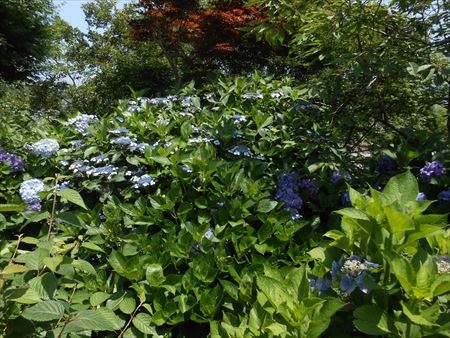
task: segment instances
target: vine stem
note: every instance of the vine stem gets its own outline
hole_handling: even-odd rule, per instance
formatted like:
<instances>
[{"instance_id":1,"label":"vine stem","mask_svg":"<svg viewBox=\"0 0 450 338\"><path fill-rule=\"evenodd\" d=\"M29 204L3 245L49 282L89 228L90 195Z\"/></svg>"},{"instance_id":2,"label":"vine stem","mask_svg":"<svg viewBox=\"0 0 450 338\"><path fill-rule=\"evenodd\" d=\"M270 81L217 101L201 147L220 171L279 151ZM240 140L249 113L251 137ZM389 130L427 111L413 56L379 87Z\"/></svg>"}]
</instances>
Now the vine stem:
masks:
<instances>
[{"instance_id":1,"label":"vine stem","mask_svg":"<svg viewBox=\"0 0 450 338\"><path fill-rule=\"evenodd\" d=\"M145 302L141 301L132 314L126 325L123 327L118 337L116 338L120 338L123 337L124 334L126 330L127 330L135 316L137 312L143 304Z\"/></svg>"},{"instance_id":2,"label":"vine stem","mask_svg":"<svg viewBox=\"0 0 450 338\"><path fill-rule=\"evenodd\" d=\"M57 195L57 186L59 177L56 174L55 179L55 186L53 190L53 199L52 210L50 218L48 223L49 229L48 228L47 242L50 238L51 232L53 224L55 220L56 207Z\"/></svg>"}]
</instances>

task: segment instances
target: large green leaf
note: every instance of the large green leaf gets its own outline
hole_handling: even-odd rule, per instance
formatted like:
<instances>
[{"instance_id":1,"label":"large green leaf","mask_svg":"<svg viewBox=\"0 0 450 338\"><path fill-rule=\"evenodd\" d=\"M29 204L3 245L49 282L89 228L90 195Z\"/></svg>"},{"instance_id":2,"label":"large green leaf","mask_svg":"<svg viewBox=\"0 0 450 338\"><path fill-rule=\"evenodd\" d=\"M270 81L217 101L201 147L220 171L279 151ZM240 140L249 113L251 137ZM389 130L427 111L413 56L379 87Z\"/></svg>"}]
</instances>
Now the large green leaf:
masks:
<instances>
[{"instance_id":1,"label":"large green leaf","mask_svg":"<svg viewBox=\"0 0 450 338\"><path fill-rule=\"evenodd\" d=\"M22 312L22 316L28 320L37 321L49 321L56 320L62 317L64 313L64 306L61 301L47 300L27 308Z\"/></svg>"},{"instance_id":2,"label":"large green leaf","mask_svg":"<svg viewBox=\"0 0 450 338\"><path fill-rule=\"evenodd\" d=\"M132 322L135 327L140 331L145 334L151 334L153 335L158 334L157 333L155 329L152 325L152 318L149 314L143 313L139 313L133 318Z\"/></svg>"},{"instance_id":3,"label":"large green leaf","mask_svg":"<svg viewBox=\"0 0 450 338\"><path fill-rule=\"evenodd\" d=\"M381 309L375 305L364 305L357 308L353 313L355 318L353 322L358 330L369 335L383 335L387 334L391 332L389 328L389 320L387 314Z\"/></svg>"},{"instance_id":4,"label":"large green leaf","mask_svg":"<svg viewBox=\"0 0 450 338\"><path fill-rule=\"evenodd\" d=\"M78 192L78 191L68 188L58 191L58 196L59 196L74 204L79 206L87 210L87 208L82 197L81 196Z\"/></svg>"},{"instance_id":5,"label":"large green leaf","mask_svg":"<svg viewBox=\"0 0 450 338\"><path fill-rule=\"evenodd\" d=\"M125 323L125 321L114 314L114 312L106 308L100 308L96 310L83 310L73 314L73 318L66 326L64 332L97 331L116 331L121 329Z\"/></svg>"}]
</instances>

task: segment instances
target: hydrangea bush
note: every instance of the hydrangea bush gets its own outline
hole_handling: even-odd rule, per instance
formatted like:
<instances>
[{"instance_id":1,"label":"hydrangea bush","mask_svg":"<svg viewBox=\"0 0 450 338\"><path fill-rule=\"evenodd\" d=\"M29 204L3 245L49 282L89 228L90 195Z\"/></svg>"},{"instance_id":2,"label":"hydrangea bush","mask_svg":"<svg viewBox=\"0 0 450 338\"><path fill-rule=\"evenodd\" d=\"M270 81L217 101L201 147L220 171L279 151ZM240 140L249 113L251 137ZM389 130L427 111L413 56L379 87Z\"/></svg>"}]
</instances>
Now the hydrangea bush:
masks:
<instances>
[{"instance_id":1,"label":"hydrangea bush","mask_svg":"<svg viewBox=\"0 0 450 338\"><path fill-rule=\"evenodd\" d=\"M199 93L190 85L177 95L159 98L136 98L122 103L108 116L76 115L42 131L41 139L24 140L21 148L6 150L23 156L21 171L7 161L1 162L0 223L2 230L0 328L5 336L20 337L309 337L330 336L351 337L369 335L400 337L449 336L450 330L449 302L450 280L448 257L450 236L447 221L448 202L445 163L431 165L428 158L406 164L412 170L389 179L385 175L406 169L392 157L372 157L362 162L342 149L341 136L328 122L317 123L324 109L307 88L295 87L287 80L277 81L256 76L219 82L214 92ZM380 175L371 174L370 166L380 168Z\"/></svg>"}]
</instances>

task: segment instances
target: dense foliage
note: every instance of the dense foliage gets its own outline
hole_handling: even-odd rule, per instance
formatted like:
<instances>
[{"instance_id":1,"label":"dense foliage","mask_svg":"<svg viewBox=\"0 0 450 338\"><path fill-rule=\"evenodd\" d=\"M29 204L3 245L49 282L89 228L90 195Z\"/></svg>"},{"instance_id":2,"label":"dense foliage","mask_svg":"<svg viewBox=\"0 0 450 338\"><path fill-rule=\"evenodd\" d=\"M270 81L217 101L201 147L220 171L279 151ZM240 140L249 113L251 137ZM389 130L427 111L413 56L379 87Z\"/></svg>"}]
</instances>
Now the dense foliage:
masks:
<instances>
[{"instance_id":1,"label":"dense foliage","mask_svg":"<svg viewBox=\"0 0 450 338\"><path fill-rule=\"evenodd\" d=\"M49 55L35 81L0 82L0 337L238 337L450 337L450 197L449 100L450 62L448 46L448 3L439 1L250 1L248 8L243 1L143 1L118 11L113 0L100 0L83 5L89 27L85 33L56 18L52 21ZM228 33L218 36L211 27L220 27Z\"/></svg>"}]
</instances>

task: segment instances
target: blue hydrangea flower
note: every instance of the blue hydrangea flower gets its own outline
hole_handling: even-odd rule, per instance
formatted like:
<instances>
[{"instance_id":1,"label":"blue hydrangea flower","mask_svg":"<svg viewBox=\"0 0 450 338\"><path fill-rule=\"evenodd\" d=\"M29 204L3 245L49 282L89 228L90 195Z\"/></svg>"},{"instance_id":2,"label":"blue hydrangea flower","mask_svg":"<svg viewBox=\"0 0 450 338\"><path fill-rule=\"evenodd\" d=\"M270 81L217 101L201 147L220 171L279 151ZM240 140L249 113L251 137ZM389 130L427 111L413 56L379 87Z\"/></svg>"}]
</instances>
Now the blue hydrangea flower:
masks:
<instances>
[{"instance_id":1,"label":"blue hydrangea flower","mask_svg":"<svg viewBox=\"0 0 450 338\"><path fill-rule=\"evenodd\" d=\"M358 287L362 292L367 294L371 291L364 283L366 276L371 277L369 273L371 269L377 269L381 267L379 264L373 263L363 259L358 256L351 256L347 259L342 258L337 262L333 260L331 273L332 281L335 282L340 278L339 288L346 294L350 294Z\"/></svg>"},{"instance_id":2,"label":"blue hydrangea flower","mask_svg":"<svg viewBox=\"0 0 450 338\"><path fill-rule=\"evenodd\" d=\"M39 201L35 201L37 202L34 202L28 205L25 210L30 211L41 211L41 202Z\"/></svg>"},{"instance_id":3,"label":"blue hydrangea flower","mask_svg":"<svg viewBox=\"0 0 450 338\"><path fill-rule=\"evenodd\" d=\"M318 188L315 183L312 179L307 178L305 179L300 180L299 184L299 188L308 190L309 196L312 198L316 197L318 193Z\"/></svg>"},{"instance_id":4,"label":"blue hydrangea flower","mask_svg":"<svg viewBox=\"0 0 450 338\"><path fill-rule=\"evenodd\" d=\"M276 192L275 199L281 201L285 203L285 209L290 212L294 220L301 218L301 216L298 210L302 208L303 202L301 198L297 192L298 188L298 179L297 175L293 172L289 173L286 173L281 176L278 182L278 191Z\"/></svg>"},{"instance_id":5,"label":"blue hydrangea flower","mask_svg":"<svg viewBox=\"0 0 450 338\"><path fill-rule=\"evenodd\" d=\"M10 153L6 151L2 148L0 146L0 162L6 162L13 172L16 172L23 171L25 164L23 160L20 156L13 154Z\"/></svg>"},{"instance_id":6,"label":"blue hydrangea flower","mask_svg":"<svg viewBox=\"0 0 450 338\"><path fill-rule=\"evenodd\" d=\"M331 282L329 280L321 278L316 278L318 279L309 279L311 290L312 288L313 292L317 292L319 295L323 295L331 286Z\"/></svg>"},{"instance_id":7,"label":"blue hydrangea flower","mask_svg":"<svg viewBox=\"0 0 450 338\"><path fill-rule=\"evenodd\" d=\"M245 146L236 146L228 150L228 152L234 154L232 155L240 156L240 155L244 156L249 157L253 156L253 154L249 148Z\"/></svg>"},{"instance_id":8,"label":"blue hydrangea flower","mask_svg":"<svg viewBox=\"0 0 450 338\"><path fill-rule=\"evenodd\" d=\"M389 156L385 154L382 154L378 161L377 166L379 172L385 173L394 171L396 167L396 163L394 159Z\"/></svg>"},{"instance_id":9,"label":"blue hydrangea flower","mask_svg":"<svg viewBox=\"0 0 450 338\"><path fill-rule=\"evenodd\" d=\"M72 118L68 119L67 124L74 127L74 129L80 133L85 136L89 134L88 130L89 124L98 120L97 116L94 115L82 114Z\"/></svg>"},{"instance_id":10,"label":"blue hydrangea flower","mask_svg":"<svg viewBox=\"0 0 450 338\"><path fill-rule=\"evenodd\" d=\"M190 167L186 165L181 165L181 169L189 173L192 173L193 169Z\"/></svg>"},{"instance_id":11,"label":"blue hydrangea flower","mask_svg":"<svg viewBox=\"0 0 450 338\"><path fill-rule=\"evenodd\" d=\"M30 145L26 145L25 148L30 151L39 156L43 157L48 158L56 154L59 149L59 144L57 140L51 139L43 139Z\"/></svg>"},{"instance_id":12,"label":"blue hydrangea flower","mask_svg":"<svg viewBox=\"0 0 450 338\"><path fill-rule=\"evenodd\" d=\"M427 195L426 197L425 193L421 192L419 192L416 197L417 202L418 201L422 201L427 200Z\"/></svg>"},{"instance_id":13,"label":"blue hydrangea flower","mask_svg":"<svg viewBox=\"0 0 450 338\"><path fill-rule=\"evenodd\" d=\"M155 185L156 184L156 180L149 175L147 174L145 174L141 176L133 176L131 179L131 181L135 183L133 186L133 187L137 189Z\"/></svg>"},{"instance_id":14,"label":"blue hydrangea flower","mask_svg":"<svg viewBox=\"0 0 450 338\"><path fill-rule=\"evenodd\" d=\"M346 207L351 207L352 205L351 201L350 196L349 190L346 190L346 191L342 193L341 198L341 206Z\"/></svg>"},{"instance_id":15,"label":"blue hydrangea flower","mask_svg":"<svg viewBox=\"0 0 450 338\"><path fill-rule=\"evenodd\" d=\"M241 115L235 114L237 115L233 115L232 118L234 122L234 124L239 124L246 121L246 116L242 115Z\"/></svg>"},{"instance_id":16,"label":"blue hydrangea flower","mask_svg":"<svg viewBox=\"0 0 450 338\"><path fill-rule=\"evenodd\" d=\"M420 169L420 174L422 178L425 182L430 182L432 178L436 178L440 177L445 173L445 169L443 163L439 161L433 161L431 162L427 162L424 167Z\"/></svg>"},{"instance_id":17,"label":"blue hydrangea flower","mask_svg":"<svg viewBox=\"0 0 450 338\"><path fill-rule=\"evenodd\" d=\"M87 175L91 175L95 177L102 176L106 176L108 180L112 178L112 176L117 175L118 171L117 167L110 165L105 166L96 168L94 167L89 168L86 172Z\"/></svg>"},{"instance_id":18,"label":"blue hydrangea flower","mask_svg":"<svg viewBox=\"0 0 450 338\"><path fill-rule=\"evenodd\" d=\"M135 142L134 141L134 140L129 137L125 136L121 136L121 137L116 138L112 140L111 141L112 144L114 144L122 146L127 146Z\"/></svg>"},{"instance_id":19,"label":"blue hydrangea flower","mask_svg":"<svg viewBox=\"0 0 450 338\"><path fill-rule=\"evenodd\" d=\"M96 164L105 163L109 162L109 158L103 154L98 155L90 159L90 162L92 162Z\"/></svg>"},{"instance_id":20,"label":"blue hydrangea flower","mask_svg":"<svg viewBox=\"0 0 450 338\"><path fill-rule=\"evenodd\" d=\"M275 91L271 93L271 97L274 98L279 98L283 96L283 93L280 91Z\"/></svg>"},{"instance_id":21,"label":"blue hydrangea flower","mask_svg":"<svg viewBox=\"0 0 450 338\"><path fill-rule=\"evenodd\" d=\"M203 244L203 239L205 238L209 240L211 240L214 235L214 231L215 229L214 227L210 227L201 238L199 243L195 243L191 249L191 253L196 254L202 253L201 252L201 247Z\"/></svg>"},{"instance_id":22,"label":"blue hydrangea flower","mask_svg":"<svg viewBox=\"0 0 450 338\"><path fill-rule=\"evenodd\" d=\"M443 191L438 194L437 197L440 202L445 202L450 201L450 188L448 189Z\"/></svg>"},{"instance_id":23,"label":"blue hydrangea flower","mask_svg":"<svg viewBox=\"0 0 450 338\"><path fill-rule=\"evenodd\" d=\"M38 193L43 192L47 190L45 186L43 181L39 179L31 179L21 183L19 190L19 193L23 202L30 204L34 204L40 202L41 200L40 195L39 197Z\"/></svg>"},{"instance_id":24,"label":"blue hydrangea flower","mask_svg":"<svg viewBox=\"0 0 450 338\"><path fill-rule=\"evenodd\" d=\"M330 178L330 182L335 185L336 184L343 179L343 177L340 172L336 171L334 172L333 173Z\"/></svg>"},{"instance_id":25,"label":"blue hydrangea flower","mask_svg":"<svg viewBox=\"0 0 450 338\"><path fill-rule=\"evenodd\" d=\"M120 128L118 129L110 130L109 133L114 134L125 134L129 132L130 131L126 128Z\"/></svg>"},{"instance_id":26,"label":"blue hydrangea flower","mask_svg":"<svg viewBox=\"0 0 450 338\"><path fill-rule=\"evenodd\" d=\"M56 190L59 191L66 189L71 187L72 183L69 181L64 181L56 185Z\"/></svg>"}]
</instances>

